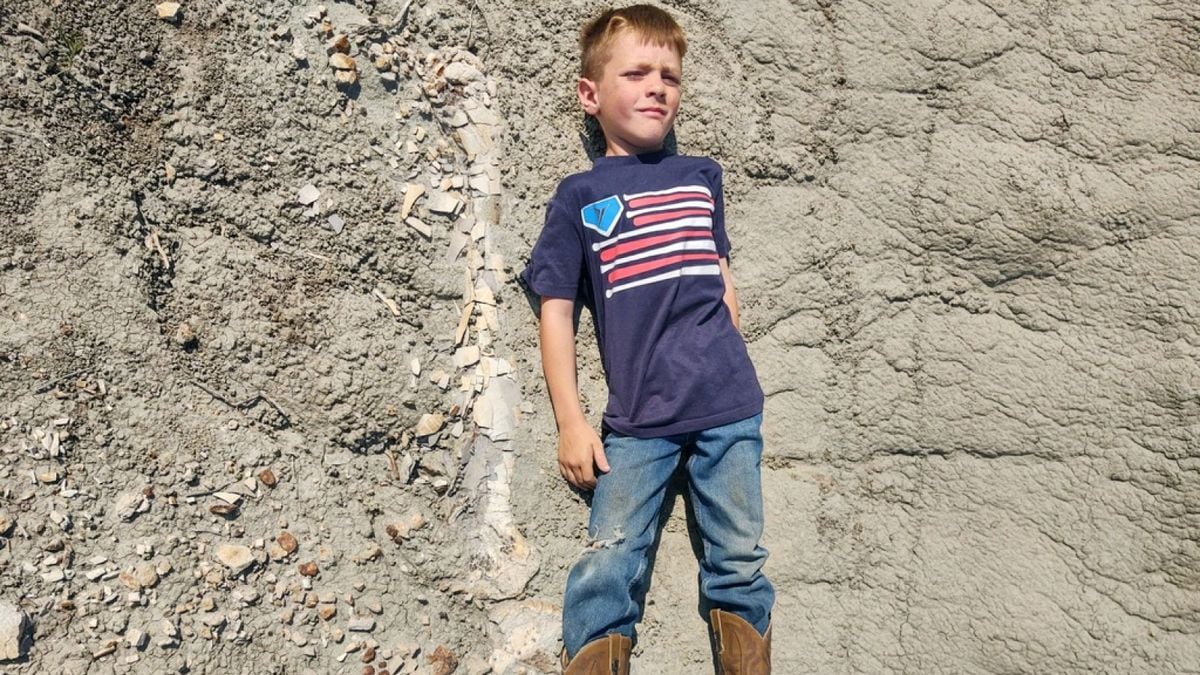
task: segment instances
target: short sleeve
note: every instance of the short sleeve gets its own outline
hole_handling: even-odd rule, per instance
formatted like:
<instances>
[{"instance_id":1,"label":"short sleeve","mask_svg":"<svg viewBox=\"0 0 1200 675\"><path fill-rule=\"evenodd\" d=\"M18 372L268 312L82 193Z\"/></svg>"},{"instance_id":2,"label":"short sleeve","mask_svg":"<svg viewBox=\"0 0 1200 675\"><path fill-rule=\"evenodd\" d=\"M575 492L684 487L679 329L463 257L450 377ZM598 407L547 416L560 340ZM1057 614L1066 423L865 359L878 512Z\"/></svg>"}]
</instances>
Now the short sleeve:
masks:
<instances>
[{"instance_id":1,"label":"short sleeve","mask_svg":"<svg viewBox=\"0 0 1200 675\"><path fill-rule=\"evenodd\" d=\"M547 205L545 222L540 235L532 250L529 263L520 275L527 288L542 297L564 298L574 300L578 294L584 267L584 251L577 214L570 206L570 200L564 197L561 188Z\"/></svg>"},{"instance_id":2,"label":"short sleeve","mask_svg":"<svg viewBox=\"0 0 1200 675\"><path fill-rule=\"evenodd\" d=\"M711 186L714 202L712 222L713 227L712 231L718 256L722 258L728 258L731 248L731 244L726 231L723 186L723 175L721 167L714 162L714 169L711 180Z\"/></svg>"}]
</instances>

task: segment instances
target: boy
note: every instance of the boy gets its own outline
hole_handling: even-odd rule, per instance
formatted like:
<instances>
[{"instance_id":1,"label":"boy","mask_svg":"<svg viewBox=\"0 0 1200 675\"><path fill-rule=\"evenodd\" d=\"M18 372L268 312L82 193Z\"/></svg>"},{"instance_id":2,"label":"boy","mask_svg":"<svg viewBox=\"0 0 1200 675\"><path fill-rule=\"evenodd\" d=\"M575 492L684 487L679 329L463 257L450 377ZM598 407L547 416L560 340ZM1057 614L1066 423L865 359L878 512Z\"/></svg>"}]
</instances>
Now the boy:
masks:
<instances>
[{"instance_id":1,"label":"boy","mask_svg":"<svg viewBox=\"0 0 1200 675\"><path fill-rule=\"evenodd\" d=\"M675 155L662 147L678 111L686 43L681 29L668 13L647 4L606 11L581 30L582 72L577 89L582 108L603 130L605 151L590 170L564 179L548 206L545 225L521 278L541 298L540 335L544 372L559 431L559 470L577 488L594 489L587 548L569 574L563 609L564 672L573 675L628 672L630 650L648 577L647 557L670 476L684 456L704 552L700 573L702 593L713 608L709 618L719 656L719 673L770 673L770 617L775 591L760 570L768 553L759 545L763 524L760 477L762 392L738 327L738 308L727 259L730 246L724 227L721 167L710 159ZM577 390L573 317L577 298L591 310L609 391L601 440L583 414Z\"/></svg>"}]
</instances>

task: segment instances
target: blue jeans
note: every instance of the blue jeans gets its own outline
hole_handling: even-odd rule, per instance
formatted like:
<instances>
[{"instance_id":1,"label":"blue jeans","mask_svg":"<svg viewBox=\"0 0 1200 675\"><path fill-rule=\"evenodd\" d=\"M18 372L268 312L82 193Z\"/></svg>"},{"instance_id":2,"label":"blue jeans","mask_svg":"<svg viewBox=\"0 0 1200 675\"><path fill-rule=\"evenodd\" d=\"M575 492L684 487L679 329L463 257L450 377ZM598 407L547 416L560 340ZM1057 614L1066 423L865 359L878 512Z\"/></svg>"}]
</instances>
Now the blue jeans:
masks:
<instances>
[{"instance_id":1,"label":"blue jeans","mask_svg":"<svg viewBox=\"0 0 1200 675\"><path fill-rule=\"evenodd\" d=\"M775 591L761 570L768 552L759 544L763 529L763 510L760 476L762 414L735 423L691 433L645 440L610 432L603 439L610 472L599 475L593 497L586 548L568 575L563 608L563 642L571 659L585 644L612 632L632 637L640 615L640 601L649 579L648 552L654 539L668 484L685 448L690 450L686 466L697 526L703 543L703 559L700 565L700 591L713 607L736 613L764 634L769 622Z\"/></svg>"}]
</instances>

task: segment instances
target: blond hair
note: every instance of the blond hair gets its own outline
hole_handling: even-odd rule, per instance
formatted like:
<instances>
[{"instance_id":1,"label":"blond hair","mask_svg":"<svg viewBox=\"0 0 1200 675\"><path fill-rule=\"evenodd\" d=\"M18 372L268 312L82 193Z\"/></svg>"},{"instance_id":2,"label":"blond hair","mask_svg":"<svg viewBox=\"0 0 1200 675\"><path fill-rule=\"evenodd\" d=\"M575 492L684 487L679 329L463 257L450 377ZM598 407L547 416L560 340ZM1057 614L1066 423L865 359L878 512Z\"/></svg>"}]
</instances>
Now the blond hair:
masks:
<instances>
[{"instance_id":1,"label":"blond hair","mask_svg":"<svg viewBox=\"0 0 1200 675\"><path fill-rule=\"evenodd\" d=\"M580 33L581 67L581 77L593 80L601 79L604 66L610 58L612 45L621 33L631 31L648 43L673 48L682 59L686 55L687 45L682 29L670 14L660 8L645 3L606 11L584 25Z\"/></svg>"}]
</instances>

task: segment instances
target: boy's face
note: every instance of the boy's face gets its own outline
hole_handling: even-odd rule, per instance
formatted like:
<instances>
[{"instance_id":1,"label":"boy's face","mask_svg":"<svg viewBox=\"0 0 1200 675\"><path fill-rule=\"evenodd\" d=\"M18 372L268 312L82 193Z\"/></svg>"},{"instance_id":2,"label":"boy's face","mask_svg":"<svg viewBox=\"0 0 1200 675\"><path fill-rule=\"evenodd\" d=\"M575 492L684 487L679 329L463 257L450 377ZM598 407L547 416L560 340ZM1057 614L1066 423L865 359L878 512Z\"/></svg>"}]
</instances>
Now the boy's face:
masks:
<instances>
[{"instance_id":1,"label":"boy's face","mask_svg":"<svg viewBox=\"0 0 1200 675\"><path fill-rule=\"evenodd\" d=\"M599 80L579 79L578 95L585 112L597 118L605 135L608 156L631 155L659 150L672 127L680 103L682 70L681 58L672 47L646 43L634 32L628 31L618 35L611 48L610 55Z\"/></svg>"}]
</instances>

